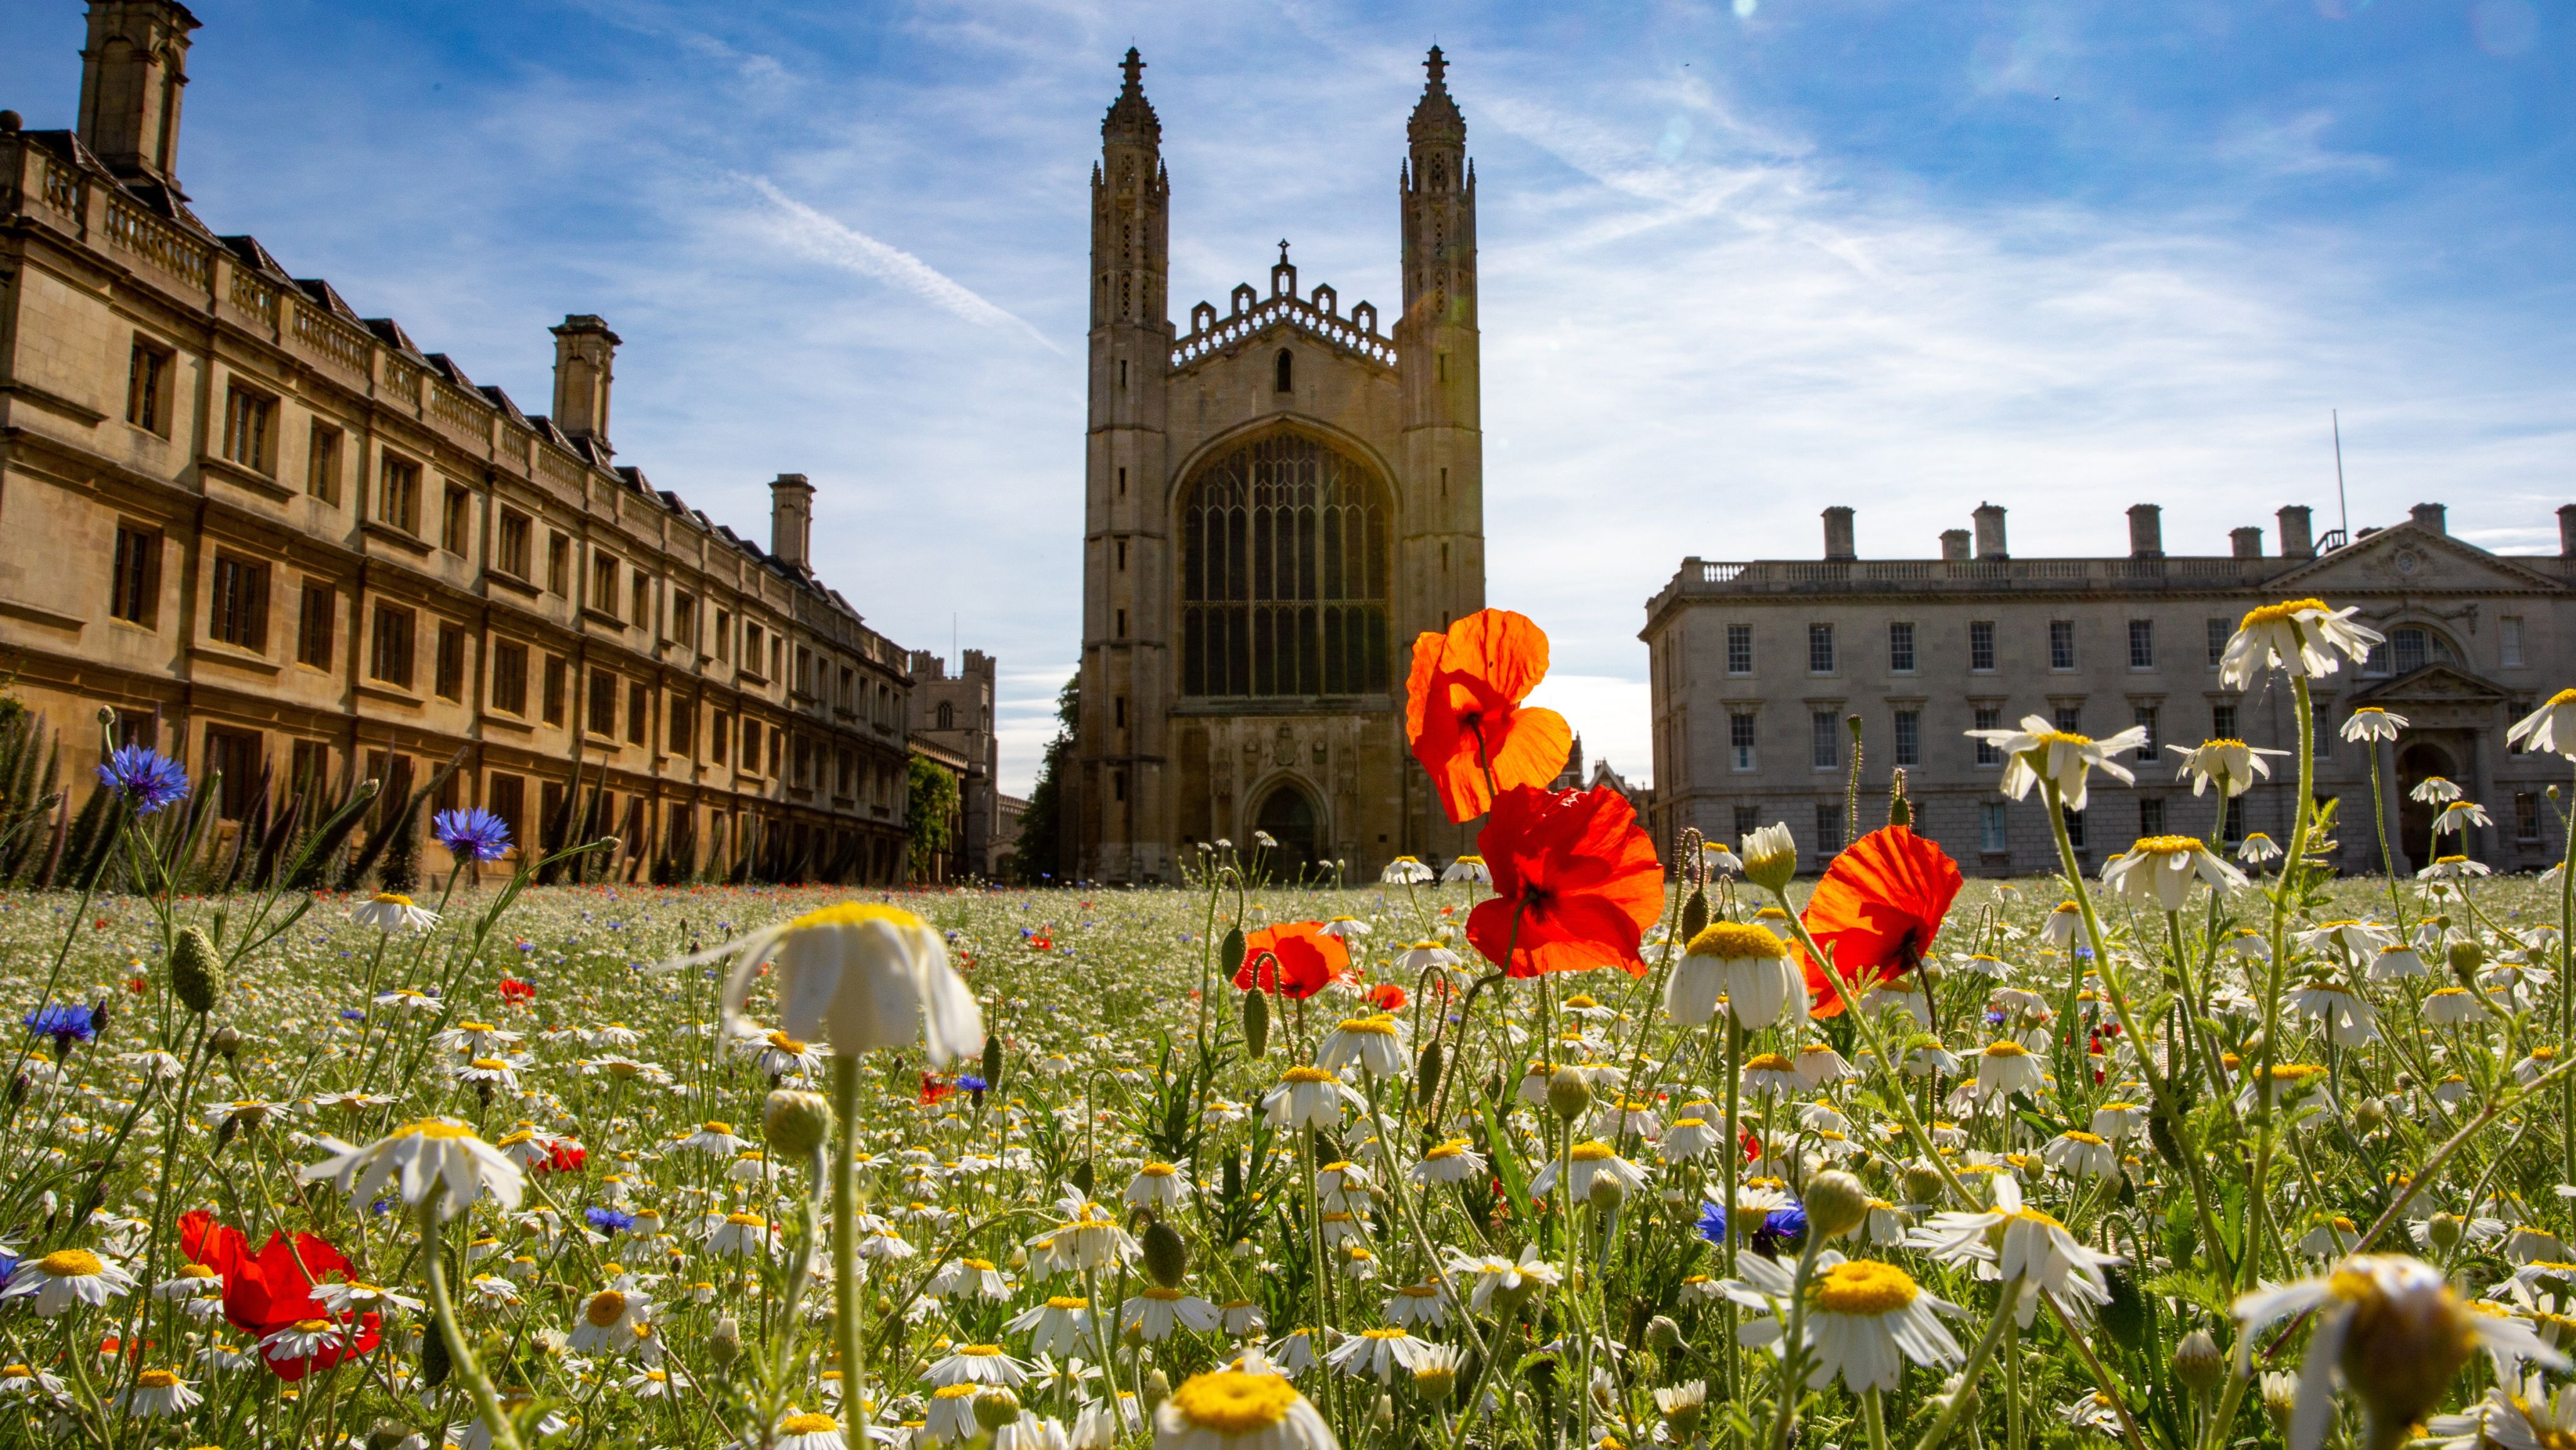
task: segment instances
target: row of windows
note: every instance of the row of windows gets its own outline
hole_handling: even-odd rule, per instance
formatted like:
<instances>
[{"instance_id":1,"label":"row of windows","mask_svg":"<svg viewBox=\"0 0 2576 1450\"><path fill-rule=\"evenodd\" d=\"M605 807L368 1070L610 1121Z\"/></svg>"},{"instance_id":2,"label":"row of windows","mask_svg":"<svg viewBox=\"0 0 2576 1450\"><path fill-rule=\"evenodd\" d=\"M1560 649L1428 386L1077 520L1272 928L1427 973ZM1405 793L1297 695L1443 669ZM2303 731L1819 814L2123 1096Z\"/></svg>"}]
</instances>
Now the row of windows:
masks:
<instances>
[{"instance_id":1,"label":"row of windows","mask_svg":"<svg viewBox=\"0 0 2576 1450\"><path fill-rule=\"evenodd\" d=\"M1813 840L1817 853L1825 856L1843 849L1850 823L1846 801L1813 802ZM1978 802L1978 851L1991 856L2010 852L2009 801L1987 800ZM2152 795L2135 798L2138 825L2134 838L2165 834L2167 830L2166 800ZM2230 845L2242 841L2245 833L2243 797L2228 799L2222 839ZM2093 811L2065 812L2069 843L2077 851L2090 851L2088 820ZM1750 834L1764 823L1764 811L1760 806L1739 804L1732 808L1737 838ZM2531 838L2537 839L2537 816L2535 808Z\"/></svg>"},{"instance_id":2,"label":"row of windows","mask_svg":"<svg viewBox=\"0 0 2576 1450\"><path fill-rule=\"evenodd\" d=\"M1818 771L1842 769L1854 717L1830 710L1810 710L1809 765ZM1729 712L1727 750L1729 769L1740 773L1759 770L1759 711L1748 708ZM1924 758L1922 711L1898 708L1890 715L1891 766L1920 767ZM2161 728L2162 710L2154 705L2133 705L2128 725L2143 729L2147 739L2131 756L2137 762L2155 760L2167 742ZM2208 739L2238 739L2238 707L2231 703L2213 703ZM2320 759L2329 758L2334 740L2330 704L2318 702L2313 753ZM2004 762L1999 746L1988 740L1962 736L1960 744L1971 751L1975 766L1999 768ZM1973 729L1981 731L2009 728L2003 705L1981 703L1972 705ZM2080 706L2060 705L2052 708L2051 727L2067 733L2086 733Z\"/></svg>"},{"instance_id":3,"label":"row of windows","mask_svg":"<svg viewBox=\"0 0 2576 1450\"><path fill-rule=\"evenodd\" d=\"M2375 649L2360 671L2366 677L2401 675L2433 663L2458 664L2458 654L2438 632L2418 626L2404 626L2391 631L2387 642ZM1806 671L1812 675L1834 675L1842 666L1837 624L1812 621L1807 627ZM1918 670L1917 626L1911 621L1891 621L1886 627L1886 667L1892 674L1912 674ZM2156 620L2141 618L2126 620L2126 659L2129 670L2145 671L2159 668ZM2047 621L2046 650L2050 670L2071 672L2079 667L2078 632L2074 619ZM1749 622L1725 625L1725 666L1728 676L1744 677L1755 674L1754 628ZM1992 672L1998 668L1996 621L1974 620L1967 623L1967 653L1970 672ZM2498 644L2500 663L2508 668L2524 665L2524 620L2516 615L2499 619ZM2203 658L2205 668L2217 669L2236 626L2231 618L2206 619Z\"/></svg>"},{"instance_id":4,"label":"row of windows","mask_svg":"<svg viewBox=\"0 0 2576 1450\"><path fill-rule=\"evenodd\" d=\"M266 653L271 565L218 550L212 567L208 633L216 640L257 653ZM119 524L111 565L109 613L113 618L157 630L163 534L141 525ZM902 702L890 682L877 681L871 694L854 664L840 663L834 677L832 661L801 644L795 648L791 688L800 695L820 697L831 675L835 702L844 713L866 716L889 731L902 726ZM308 580L302 587L303 602L296 657L302 663L327 669L331 656L333 592L328 584ZM746 673L765 681L757 665L766 650L773 676L786 656L787 641L748 619L740 626ZM675 637L687 639L694 633L695 597L675 591L671 599ZM735 630L731 611L717 609L717 655L730 658ZM637 618L649 617L650 579L640 571L632 575ZM598 576L613 589L617 560L603 553L595 561ZM399 682L410 685L408 667L403 667Z\"/></svg>"},{"instance_id":5,"label":"row of windows","mask_svg":"<svg viewBox=\"0 0 2576 1450\"><path fill-rule=\"evenodd\" d=\"M279 399L239 379L228 385L219 453L228 462L273 478L279 465ZM584 606L602 616L642 626L651 625L657 587L649 574L602 550L592 556L591 586ZM168 435L175 354L140 334L134 339L129 376L128 422L164 436ZM422 537L423 471L421 463L387 451L380 458L373 520L408 534ZM341 503L345 431L317 419L312 422L306 458L306 493L336 509ZM493 568L537 586L534 520L524 511L504 506L498 510ZM470 554L473 491L450 483L438 498L437 545L460 559ZM768 681L785 670L784 640L747 618L740 622L743 670ZM838 706L892 728L890 685L879 684L874 705L861 693L856 665L844 664L839 669ZM541 587L559 598L571 599L573 536L549 529ZM698 644L697 599L676 589L671 595L667 638ZM736 627L732 611L718 609L714 642L716 659L733 661ZM117 617L142 622L152 604L120 595ZM809 673L796 688L819 697L823 691ZM619 616L621 570L628 584L625 615ZM157 560L150 579L157 585Z\"/></svg>"}]
</instances>

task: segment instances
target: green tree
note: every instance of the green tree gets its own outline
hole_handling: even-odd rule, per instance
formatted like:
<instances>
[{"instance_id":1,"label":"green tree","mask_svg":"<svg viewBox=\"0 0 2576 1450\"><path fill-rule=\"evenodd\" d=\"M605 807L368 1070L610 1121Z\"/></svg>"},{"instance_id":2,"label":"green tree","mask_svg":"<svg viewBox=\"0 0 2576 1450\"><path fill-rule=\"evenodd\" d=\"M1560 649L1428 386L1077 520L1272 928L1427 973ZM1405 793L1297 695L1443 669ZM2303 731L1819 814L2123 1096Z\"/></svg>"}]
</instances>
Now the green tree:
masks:
<instances>
[{"instance_id":1,"label":"green tree","mask_svg":"<svg viewBox=\"0 0 2576 1450\"><path fill-rule=\"evenodd\" d=\"M909 839L909 877L916 882L931 879L935 862L951 845L959 799L957 777L944 766L920 756L911 757L909 765L908 823Z\"/></svg>"},{"instance_id":2,"label":"green tree","mask_svg":"<svg viewBox=\"0 0 2576 1450\"><path fill-rule=\"evenodd\" d=\"M1033 881L1049 875L1062 880L1070 875L1071 820L1066 804L1065 780L1070 770L1080 711L1079 674L1066 681L1058 696L1059 729L1044 750L1040 771L1021 818L1016 860L1019 877Z\"/></svg>"}]
</instances>

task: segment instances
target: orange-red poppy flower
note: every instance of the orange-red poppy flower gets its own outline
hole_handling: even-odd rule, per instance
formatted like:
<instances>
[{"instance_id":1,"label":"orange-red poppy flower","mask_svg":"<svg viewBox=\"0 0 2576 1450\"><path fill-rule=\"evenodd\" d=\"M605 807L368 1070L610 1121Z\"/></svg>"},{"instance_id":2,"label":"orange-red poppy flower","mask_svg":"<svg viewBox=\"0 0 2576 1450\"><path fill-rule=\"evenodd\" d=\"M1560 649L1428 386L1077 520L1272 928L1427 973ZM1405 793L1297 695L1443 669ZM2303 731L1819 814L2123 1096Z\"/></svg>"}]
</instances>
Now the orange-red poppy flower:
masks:
<instances>
[{"instance_id":1,"label":"orange-red poppy flower","mask_svg":"<svg viewBox=\"0 0 2576 1450\"><path fill-rule=\"evenodd\" d=\"M1514 978L1613 966L1643 976L1642 933L1664 910L1664 880L1652 841L1636 824L1633 809L1622 796L1606 788L1555 793L1524 786L1503 791L1478 839L1498 895L1473 909L1466 932L1470 943Z\"/></svg>"},{"instance_id":2,"label":"orange-red poppy flower","mask_svg":"<svg viewBox=\"0 0 2576 1450\"><path fill-rule=\"evenodd\" d=\"M1838 854L1808 900L1801 919L1819 947L1831 955L1846 993L1855 997L1870 985L1895 978L1913 969L1927 956L1948 909L1964 883L1959 866L1936 844L1914 834L1909 826L1895 825L1867 834ZM1842 1002L1825 978L1822 965L1801 951L1813 1015L1829 1017L1842 1011Z\"/></svg>"},{"instance_id":3,"label":"orange-red poppy flower","mask_svg":"<svg viewBox=\"0 0 2576 1450\"><path fill-rule=\"evenodd\" d=\"M1246 934L1245 955L1234 978L1236 987L1245 990L1259 989L1294 999L1309 998L1348 971L1348 950L1339 938L1324 931L1320 922L1297 922L1268 927Z\"/></svg>"},{"instance_id":4,"label":"orange-red poppy flower","mask_svg":"<svg viewBox=\"0 0 2576 1450\"><path fill-rule=\"evenodd\" d=\"M1407 736L1415 755L1429 774L1452 822L1465 822L1492 809L1495 792L1550 784L1565 767L1573 741L1569 725L1555 711L1520 704L1547 673L1547 636L1528 617L1489 608L1456 620L1444 634L1422 633L1415 641L1408 687Z\"/></svg>"},{"instance_id":5,"label":"orange-red poppy flower","mask_svg":"<svg viewBox=\"0 0 2576 1450\"><path fill-rule=\"evenodd\" d=\"M1408 1002L1408 994L1402 986L1391 982L1384 982L1371 987L1366 995L1371 1005L1380 1011L1394 1012L1403 1010Z\"/></svg>"}]
</instances>

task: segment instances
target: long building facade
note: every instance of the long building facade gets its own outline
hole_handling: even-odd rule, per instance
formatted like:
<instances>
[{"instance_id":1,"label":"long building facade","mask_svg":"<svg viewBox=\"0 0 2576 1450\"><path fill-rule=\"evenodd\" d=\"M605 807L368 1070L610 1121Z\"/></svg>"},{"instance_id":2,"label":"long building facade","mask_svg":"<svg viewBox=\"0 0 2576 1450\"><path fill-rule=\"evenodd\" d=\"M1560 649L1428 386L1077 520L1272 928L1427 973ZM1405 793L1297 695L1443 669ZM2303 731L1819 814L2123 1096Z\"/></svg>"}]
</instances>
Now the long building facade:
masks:
<instances>
[{"instance_id":1,"label":"long building facade","mask_svg":"<svg viewBox=\"0 0 2576 1450\"><path fill-rule=\"evenodd\" d=\"M2560 859L2565 843L2545 792L2568 779L2563 760L2514 752L2504 738L2512 721L2576 678L2576 503L2559 509L2559 556L2498 555L2448 534L2443 505L2420 504L2403 523L2314 539L2308 507L2281 508L2272 553L2259 526L2235 528L2226 555L2167 555L2156 505L2132 507L2125 557L2019 559L2007 550L2004 509L1987 504L1930 559L1859 559L1852 509L1826 509L1822 559L1724 562L1691 557L1646 607L1655 757L1654 826L1665 843L1687 828L1728 841L1762 823L1786 822L1809 869L1822 868L1853 829L1845 800L1858 717L1861 767L1860 831L1884 822L1892 771L1903 769L1922 829L1973 874L2012 875L2055 869L2055 842L2037 796L2015 805L1997 790L2004 760L1966 731L2015 726L2028 715L2095 738L2142 726L2153 743L2128 762L2138 788L2100 787L2069 829L2087 866L2097 866L2141 835L2263 832L2286 841L2297 775L2295 758L2270 759L2273 775L2221 819L2215 795L2194 796L2169 747L2225 737L2292 752L2299 738L2294 696L2276 676L2240 693L2219 682L2221 649L2246 609L2288 598L2320 597L2388 637L2368 661L2315 682L2315 792L2338 799L2341 866L2375 872L2381 861L2372 815L2372 752L2384 784L2384 823L2401 871L2429 861L2432 808L2408 798L2426 776L2449 778L2493 817L2466 842L2466 853L2501 870L2535 869ZM2403 735L2374 747L2340 739L2352 710L2374 704L2408 720Z\"/></svg>"},{"instance_id":2,"label":"long building facade","mask_svg":"<svg viewBox=\"0 0 2576 1450\"><path fill-rule=\"evenodd\" d=\"M465 752L444 804L484 804L527 840L566 800L601 790L598 828L622 836L622 874L673 862L679 870L899 882L904 868L909 661L811 567L812 484L797 474L776 479L768 547L746 540L614 460L609 420L618 337L599 316L570 315L557 327L551 412L532 416L384 318L363 318L325 281L296 278L250 236L217 236L189 207L175 168L192 15L173 0L93 0L76 129L37 131L0 112L0 640L17 696L59 729L67 765L84 779L97 750L96 710L113 708L120 738L148 743L222 784L221 815L240 820L258 800L373 778L397 789Z\"/></svg>"},{"instance_id":3,"label":"long building facade","mask_svg":"<svg viewBox=\"0 0 2576 1450\"><path fill-rule=\"evenodd\" d=\"M1343 307L1331 285L1302 290L1284 242L1265 291L1238 284L1223 312L1201 301L1178 332L1167 305L1170 183L1137 52L1129 51L1094 175L1081 701L1071 794L1076 874L1111 881L1169 880L1218 840L1246 846L1266 832L1283 877L1337 863L1370 874L1394 854L1443 855L1469 849L1470 829L1450 825L1406 752L1403 693L1412 639L1484 606L1474 174L1466 154L1466 127L1432 48L1400 171L1402 311L1389 337L1372 302Z\"/></svg>"}]
</instances>

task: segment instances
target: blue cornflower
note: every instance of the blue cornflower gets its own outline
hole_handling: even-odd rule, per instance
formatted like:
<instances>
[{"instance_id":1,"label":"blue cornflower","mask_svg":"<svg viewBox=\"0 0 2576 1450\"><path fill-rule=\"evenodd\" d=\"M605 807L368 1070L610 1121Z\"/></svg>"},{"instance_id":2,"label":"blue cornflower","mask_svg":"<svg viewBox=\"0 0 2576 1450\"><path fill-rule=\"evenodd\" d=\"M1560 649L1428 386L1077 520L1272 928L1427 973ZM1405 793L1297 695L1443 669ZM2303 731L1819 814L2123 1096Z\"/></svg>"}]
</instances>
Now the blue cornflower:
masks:
<instances>
[{"instance_id":1,"label":"blue cornflower","mask_svg":"<svg viewBox=\"0 0 2576 1450\"><path fill-rule=\"evenodd\" d=\"M60 1046L75 1041L87 1042L94 1039L96 1031L94 1011L90 1006L54 1004L39 1008L27 1014L21 1021L31 1034L53 1036Z\"/></svg>"},{"instance_id":2,"label":"blue cornflower","mask_svg":"<svg viewBox=\"0 0 2576 1450\"><path fill-rule=\"evenodd\" d=\"M958 1089L973 1093L980 1093L988 1090L988 1083L981 1076L970 1074L959 1074L955 1080L955 1085Z\"/></svg>"},{"instance_id":3,"label":"blue cornflower","mask_svg":"<svg viewBox=\"0 0 2576 1450\"><path fill-rule=\"evenodd\" d=\"M1697 1235L1709 1243L1723 1247L1726 1242L1728 1230L1728 1214L1725 1205L1712 1201L1704 1201L1696 1226Z\"/></svg>"},{"instance_id":4,"label":"blue cornflower","mask_svg":"<svg viewBox=\"0 0 2576 1450\"><path fill-rule=\"evenodd\" d=\"M352 1021L363 1021L367 1015L364 1010L356 1008L342 1008L339 1014L343 1020Z\"/></svg>"},{"instance_id":5,"label":"blue cornflower","mask_svg":"<svg viewBox=\"0 0 2576 1450\"><path fill-rule=\"evenodd\" d=\"M592 1206L584 1210L585 1218L594 1229L604 1232L621 1232L631 1229L634 1222L634 1215L613 1208Z\"/></svg>"},{"instance_id":6,"label":"blue cornflower","mask_svg":"<svg viewBox=\"0 0 2576 1450\"><path fill-rule=\"evenodd\" d=\"M1775 1253L1784 1248L1794 1249L1801 1246L1808 1229L1807 1215L1802 1205L1792 1204L1769 1211L1761 1226L1754 1231L1753 1242L1756 1249L1767 1254Z\"/></svg>"},{"instance_id":7,"label":"blue cornflower","mask_svg":"<svg viewBox=\"0 0 2576 1450\"><path fill-rule=\"evenodd\" d=\"M495 861L509 848L511 831L505 821L486 809L475 807L437 812L433 819L433 834L457 860Z\"/></svg>"},{"instance_id":8,"label":"blue cornflower","mask_svg":"<svg viewBox=\"0 0 2576 1450\"><path fill-rule=\"evenodd\" d=\"M185 770L179 763L138 744L118 747L96 768L100 781L130 803L138 816L148 815L186 799L191 787Z\"/></svg>"}]
</instances>

